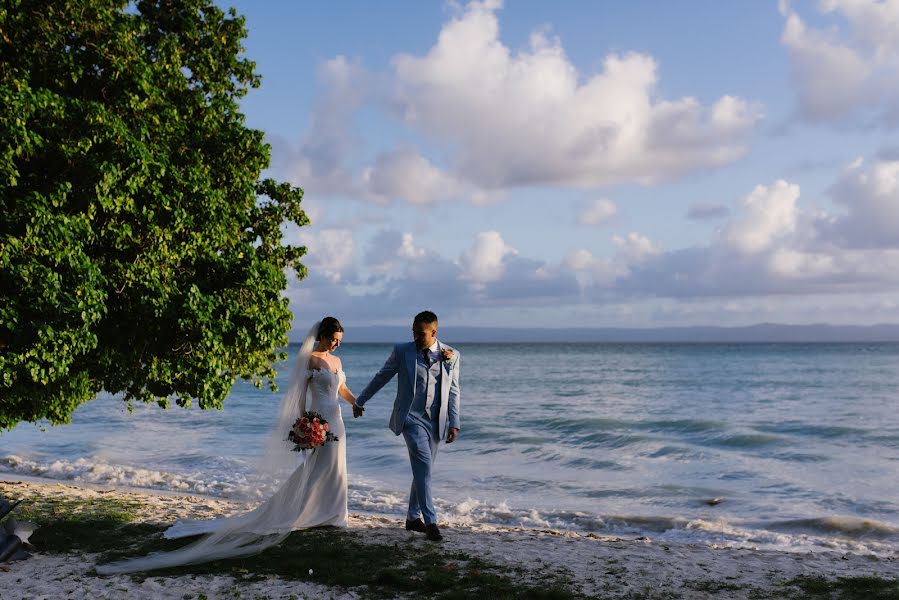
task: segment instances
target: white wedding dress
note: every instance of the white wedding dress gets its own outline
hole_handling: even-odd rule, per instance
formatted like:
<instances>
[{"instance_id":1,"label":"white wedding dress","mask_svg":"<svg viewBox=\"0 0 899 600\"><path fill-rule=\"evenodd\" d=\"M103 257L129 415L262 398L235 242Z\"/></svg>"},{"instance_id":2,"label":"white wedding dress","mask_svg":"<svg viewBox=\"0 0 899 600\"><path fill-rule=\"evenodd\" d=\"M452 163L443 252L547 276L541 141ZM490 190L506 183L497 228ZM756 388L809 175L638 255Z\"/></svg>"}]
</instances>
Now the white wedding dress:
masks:
<instances>
[{"instance_id":1,"label":"white wedding dress","mask_svg":"<svg viewBox=\"0 0 899 600\"><path fill-rule=\"evenodd\" d=\"M345 447L345 432L337 391L345 379L344 371L310 370L311 378L308 384L310 404L307 408L322 415L329 424L329 431L339 438L336 442L329 442L313 451L303 451L307 456L303 465L299 467L276 493L251 512L239 516L204 520L178 521L163 534L168 540L215 532L224 523L238 519L244 521L243 526L252 527L255 522L261 525L255 533L264 534L273 531L290 531L318 526L347 527L347 481Z\"/></svg>"},{"instance_id":2,"label":"white wedding dress","mask_svg":"<svg viewBox=\"0 0 899 600\"><path fill-rule=\"evenodd\" d=\"M197 541L179 549L97 566L96 570L101 575L142 571L192 564L257 553L285 539L291 531L319 526L347 527L347 483L345 430L339 402L338 390L345 381L344 371L308 370L308 339L297 361L303 372L293 374L295 379L283 402L279 424L279 452L283 457L292 445L282 443L289 429L283 423L293 421L304 409L320 413L329 423L329 431L339 438L312 451L292 452L300 464L274 494L254 509L242 514L208 520L179 521L163 533L164 537L172 539L207 534Z\"/></svg>"}]
</instances>

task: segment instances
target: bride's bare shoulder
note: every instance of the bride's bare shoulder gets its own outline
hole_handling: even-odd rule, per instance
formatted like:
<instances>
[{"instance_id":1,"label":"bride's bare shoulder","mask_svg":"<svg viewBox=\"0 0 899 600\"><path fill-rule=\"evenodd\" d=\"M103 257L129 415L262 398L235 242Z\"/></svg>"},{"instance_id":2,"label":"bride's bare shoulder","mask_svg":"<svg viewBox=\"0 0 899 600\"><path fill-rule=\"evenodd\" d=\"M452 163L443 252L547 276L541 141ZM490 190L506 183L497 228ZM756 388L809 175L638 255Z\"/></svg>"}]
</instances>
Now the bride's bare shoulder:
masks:
<instances>
[{"instance_id":1,"label":"bride's bare shoulder","mask_svg":"<svg viewBox=\"0 0 899 600\"><path fill-rule=\"evenodd\" d=\"M322 358L314 353L310 356L308 366L309 370L328 369L329 367L328 363Z\"/></svg>"},{"instance_id":2,"label":"bride's bare shoulder","mask_svg":"<svg viewBox=\"0 0 899 600\"><path fill-rule=\"evenodd\" d=\"M321 356L317 356L314 353L310 356L308 370L313 371L324 370L332 372L336 372L342 369L341 360L337 357L332 355L329 360Z\"/></svg>"}]
</instances>

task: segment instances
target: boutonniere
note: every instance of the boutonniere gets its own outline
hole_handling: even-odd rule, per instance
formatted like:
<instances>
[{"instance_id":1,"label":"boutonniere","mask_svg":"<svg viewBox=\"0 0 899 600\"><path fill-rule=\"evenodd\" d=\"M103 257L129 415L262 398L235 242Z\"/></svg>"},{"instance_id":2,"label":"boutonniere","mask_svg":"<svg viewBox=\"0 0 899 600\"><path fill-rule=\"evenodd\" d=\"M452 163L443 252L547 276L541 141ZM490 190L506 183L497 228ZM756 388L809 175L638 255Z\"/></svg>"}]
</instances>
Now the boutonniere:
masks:
<instances>
[{"instance_id":1,"label":"boutonniere","mask_svg":"<svg viewBox=\"0 0 899 600\"><path fill-rule=\"evenodd\" d=\"M454 357L454 355L453 351L448 349L444 349L442 352L441 361L443 362L447 362L447 363L451 362Z\"/></svg>"}]
</instances>

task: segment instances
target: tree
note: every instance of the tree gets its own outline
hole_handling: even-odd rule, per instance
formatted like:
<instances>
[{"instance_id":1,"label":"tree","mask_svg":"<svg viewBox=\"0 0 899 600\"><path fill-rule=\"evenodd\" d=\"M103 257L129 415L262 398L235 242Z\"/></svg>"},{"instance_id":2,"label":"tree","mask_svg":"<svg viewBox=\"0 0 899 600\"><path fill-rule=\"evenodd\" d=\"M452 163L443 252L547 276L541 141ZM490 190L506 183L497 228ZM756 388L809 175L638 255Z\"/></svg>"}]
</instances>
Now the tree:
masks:
<instances>
[{"instance_id":1,"label":"tree","mask_svg":"<svg viewBox=\"0 0 899 600\"><path fill-rule=\"evenodd\" d=\"M273 364L281 358L291 317L284 294L287 267L304 277L303 248L282 244L282 223L307 224L299 188L259 177L270 161L262 132L247 128L236 101L260 82L253 63L241 57L246 25L233 9L226 13L204 0L0 0L0 432L24 421L70 422L72 411L104 390L122 394L126 401L188 404L195 398L202 408L220 407L238 376L275 389Z\"/></svg>"}]
</instances>

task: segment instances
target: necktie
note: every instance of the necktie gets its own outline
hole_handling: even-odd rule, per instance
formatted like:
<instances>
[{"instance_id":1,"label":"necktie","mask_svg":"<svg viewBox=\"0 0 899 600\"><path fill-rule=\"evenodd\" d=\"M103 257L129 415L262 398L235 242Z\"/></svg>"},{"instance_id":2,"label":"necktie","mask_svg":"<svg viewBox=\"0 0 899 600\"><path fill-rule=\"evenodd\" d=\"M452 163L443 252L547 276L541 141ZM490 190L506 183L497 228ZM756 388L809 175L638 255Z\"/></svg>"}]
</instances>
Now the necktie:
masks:
<instances>
[{"instance_id":1,"label":"necktie","mask_svg":"<svg viewBox=\"0 0 899 600\"><path fill-rule=\"evenodd\" d=\"M430 352L429 348L426 348L421 351L422 353L423 358L424 362L427 366L430 366Z\"/></svg>"}]
</instances>

